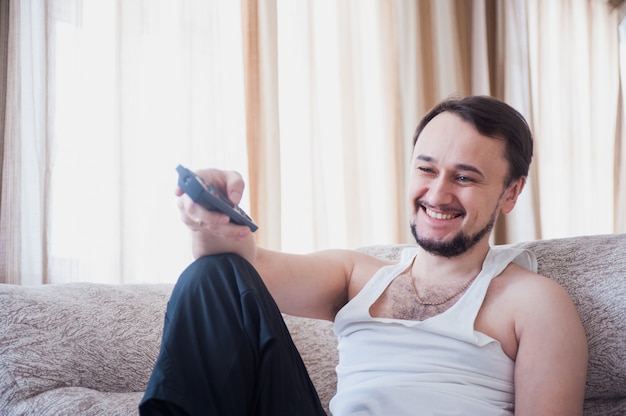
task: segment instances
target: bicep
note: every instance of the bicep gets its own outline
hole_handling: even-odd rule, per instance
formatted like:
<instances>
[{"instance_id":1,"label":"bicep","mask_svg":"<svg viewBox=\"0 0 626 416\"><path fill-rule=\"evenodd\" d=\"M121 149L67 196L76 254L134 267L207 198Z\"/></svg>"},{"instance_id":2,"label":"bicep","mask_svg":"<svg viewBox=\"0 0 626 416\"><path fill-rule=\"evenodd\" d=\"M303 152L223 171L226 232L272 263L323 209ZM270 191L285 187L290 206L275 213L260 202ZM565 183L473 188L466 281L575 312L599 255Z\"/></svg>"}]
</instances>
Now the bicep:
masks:
<instances>
[{"instance_id":1,"label":"bicep","mask_svg":"<svg viewBox=\"0 0 626 416\"><path fill-rule=\"evenodd\" d=\"M520 315L516 320L516 330L519 340L515 369L516 416L533 415L582 415L587 366L587 343L585 333L574 305L566 292L556 282L548 281L538 290L534 290L530 299L535 298L532 302L520 310Z\"/></svg>"},{"instance_id":2,"label":"bicep","mask_svg":"<svg viewBox=\"0 0 626 416\"><path fill-rule=\"evenodd\" d=\"M256 267L269 290L282 312L292 315L322 319L333 320L336 313L347 301L349 280L356 261L356 253L346 250L329 250L303 255L278 252L261 249L257 258Z\"/></svg>"}]
</instances>

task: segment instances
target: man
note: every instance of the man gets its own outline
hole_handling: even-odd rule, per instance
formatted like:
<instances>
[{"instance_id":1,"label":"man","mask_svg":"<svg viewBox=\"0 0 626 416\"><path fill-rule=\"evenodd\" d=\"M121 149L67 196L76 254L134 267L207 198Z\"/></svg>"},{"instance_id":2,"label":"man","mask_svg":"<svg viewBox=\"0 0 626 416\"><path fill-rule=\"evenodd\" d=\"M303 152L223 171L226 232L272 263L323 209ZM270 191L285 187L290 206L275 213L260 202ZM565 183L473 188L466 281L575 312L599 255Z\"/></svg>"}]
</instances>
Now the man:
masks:
<instances>
[{"instance_id":1,"label":"man","mask_svg":"<svg viewBox=\"0 0 626 416\"><path fill-rule=\"evenodd\" d=\"M408 195L411 229L418 245L406 250L398 264L389 264L356 251L329 250L306 255L287 254L258 248L248 227L231 224L225 215L204 210L178 191L182 219L193 231L193 252L197 260L180 276L167 309L161 351L140 408L142 414L225 414L311 415L323 413L316 393L278 312L333 321L339 339L338 392L329 405L334 415L581 415L587 366L587 348L584 330L569 296L558 284L533 272L537 262L529 251L489 247L489 235L499 214L511 212L524 186L532 154L532 136L522 116L506 104L487 96L445 100L422 119L415 133ZM244 185L239 174L206 169L198 174L226 192L232 202L239 203Z\"/></svg>"}]
</instances>

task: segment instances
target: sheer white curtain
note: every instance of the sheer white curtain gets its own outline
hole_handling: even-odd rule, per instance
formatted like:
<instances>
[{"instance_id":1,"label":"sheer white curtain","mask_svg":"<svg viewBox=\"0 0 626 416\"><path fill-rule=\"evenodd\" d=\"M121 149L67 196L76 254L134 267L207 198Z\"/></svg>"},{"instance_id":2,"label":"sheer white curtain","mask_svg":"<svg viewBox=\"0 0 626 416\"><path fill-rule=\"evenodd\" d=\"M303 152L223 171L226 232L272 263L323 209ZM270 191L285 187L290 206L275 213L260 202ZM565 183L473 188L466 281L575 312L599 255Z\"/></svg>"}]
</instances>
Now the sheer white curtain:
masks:
<instances>
[{"instance_id":1,"label":"sheer white curtain","mask_svg":"<svg viewBox=\"0 0 626 416\"><path fill-rule=\"evenodd\" d=\"M180 223L175 203L176 165L182 163L193 168L212 166L239 169L245 176L247 163L245 135L240 13L239 3L230 1L118 1L20 1L21 122L22 218L22 283L51 282L83 280L106 282L172 281L190 259L188 234Z\"/></svg>"},{"instance_id":2,"label":"sheer white curtain","mask_svg":"<svg viewBox=\"0 0 626 416\"><path fill-rule=\"evenodd\" d=\"M354 247L366 241L393 242L399 238L397 205L404 196L397 193L396 166L398 162L395 148L398 138L393 136L394 96L388 92L390 72L387 67L391 60L390 45L381 41L387 35L381 15L383 2L373 1L347 2L278 0L279 93L282 194L282 244L291 250L304 252L325 247ZM400 140L410 140L407 135Z\"/></svg>"},{"instance_id":3,"label":"sheer white curtain","mask_svg":"<svg viewBox=\"0 0 626 416\"><path fill-rule=\"evenodd\" d=\"M576 235L626 232L623 226L618 227L618 217L624 218L625 212L619 212L617 202L626 190L616 188L616 173L625 162L616 152L621 140L616 131L621 116L619 109L618 13L603 1L549 1L533 0L528 2L529 53L531 66L532 115L531 119L536 139L535 167L541 181L539 185L539 212L541 220L541 237L548 238Z\"/></svg>"}]
</instances>

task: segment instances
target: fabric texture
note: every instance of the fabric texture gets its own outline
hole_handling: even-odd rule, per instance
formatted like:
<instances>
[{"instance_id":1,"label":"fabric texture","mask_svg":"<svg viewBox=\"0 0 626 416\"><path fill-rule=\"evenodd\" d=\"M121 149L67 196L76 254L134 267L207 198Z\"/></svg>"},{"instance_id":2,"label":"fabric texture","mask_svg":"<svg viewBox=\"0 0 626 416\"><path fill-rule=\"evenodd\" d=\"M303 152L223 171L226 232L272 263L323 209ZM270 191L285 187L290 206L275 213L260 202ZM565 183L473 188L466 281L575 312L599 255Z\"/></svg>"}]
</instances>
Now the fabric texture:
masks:
<instances>
[{"instance_id":1,"label":"fabric texture","mask_svg":"<svg viewBox=\"0 0 626 416\"><path fill-rule=\"evenodd\" d=\"M31 287L0 284L0 416L32 415L136 415L138 406L159 350L165 310L172 285L102 285L82 283ZM570 293L577 307L588 337L590 356L585 405L585 416L623 416L626 412L626 259L626 234L576 237L528 242L514 245L532 251L537 257L539 273L557 281ZM285 316L285 320L324 406L328 405L336 390L337 343L331 322ZM389 260L398 259L404 245L362 247L365 252Z\"/></svg>"},{"instance_id":2,"label":"fabric texture","mask_svg":"<svg viewBox=\"0 0 626 416\"><path fill-rule=\"evenodd\" d=\"M7 285L0 285L0 415L123 415L136 414L137 407L159 349L164 310L172 285L105 285L77 283L73 284L30 287Z\"/></svg>"}]
</instances>

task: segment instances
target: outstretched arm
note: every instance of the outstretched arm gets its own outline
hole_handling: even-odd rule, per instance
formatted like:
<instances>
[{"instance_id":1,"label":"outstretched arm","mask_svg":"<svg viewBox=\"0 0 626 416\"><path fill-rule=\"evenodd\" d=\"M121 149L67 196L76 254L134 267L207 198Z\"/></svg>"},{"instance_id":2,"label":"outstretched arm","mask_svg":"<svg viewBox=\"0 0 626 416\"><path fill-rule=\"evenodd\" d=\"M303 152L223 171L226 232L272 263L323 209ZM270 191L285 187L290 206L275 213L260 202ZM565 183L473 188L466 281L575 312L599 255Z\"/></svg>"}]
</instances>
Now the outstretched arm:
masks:
<instances>
[{"instance_id":1,"label":"outstretched arm","mask_svg":"<svg viewBox=\"0 0 626 416\"><path fill-rule=\"evenodd\" d=\"M357 280L359 285L385 263L364 254L346 250L327 250L305 255L290 254L263 249L257 246L254 236L248 227L231 223L228 216L218 212L208 211L195 203L178 188L177 191L182 221L192 230L192 250L195 258L220 253L235 253L245 258L256 268L282 312L294 315L332 320L339 309L348 301L351 284ZM227 196L233 204L239 204L244 188L243 178L236 172L208 169L195 172L203 179L217 188Z\"/></svg>"}]
</instances>

